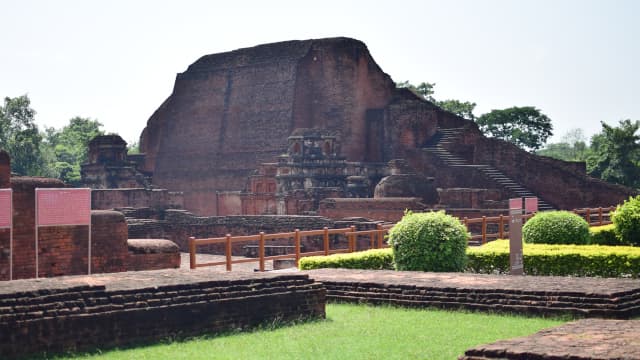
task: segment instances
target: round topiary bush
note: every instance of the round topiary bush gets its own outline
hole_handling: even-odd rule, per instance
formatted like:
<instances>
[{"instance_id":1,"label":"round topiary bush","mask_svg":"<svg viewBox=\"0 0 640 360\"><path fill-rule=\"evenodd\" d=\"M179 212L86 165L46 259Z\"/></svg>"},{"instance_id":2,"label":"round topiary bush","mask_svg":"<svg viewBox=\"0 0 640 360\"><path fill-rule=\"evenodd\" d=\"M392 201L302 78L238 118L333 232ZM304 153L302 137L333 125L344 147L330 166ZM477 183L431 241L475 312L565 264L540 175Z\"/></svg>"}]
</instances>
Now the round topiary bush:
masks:
<instances>
[{"instance_id":1,"label":"round topiary bush","mask_svg":"<svg viewBox=\"0 0 640 360\"><path fill-rule=\"evenodd\" d=\"M640 195L635 197L631 197L622 204L618 206L611 216L613 222L615 226L615 232L621 242L625 243L629 243L635 246L640 245Z\"/></svg>"},{"instance_id":2,"label":"round topiary bush","mask_svg":"<svg viewBox=\"0 0 640 360\"><path fill-rule=\"evenodd\" d=\"M407 212L403 218L389 232L389 244L392 248L395 270L451 272L458 272L464 270L466 263L466 254L467 240L469 235L465 227L458 219L439 211L440 212L416 213Z\"/></svg>"},{"instance_id":3,"label":"round topiary bush","mask_svg":"<svg viewBox=\"0 0 640 360\"><path fill-rule=\"evenodd\" d=\"M522 229L523 241L527 243L558 244L588 244L590 239L589 224L581 217L573 213L566 211L545 211L536 214L526 222Z\"/></svg>"}]
</instances>

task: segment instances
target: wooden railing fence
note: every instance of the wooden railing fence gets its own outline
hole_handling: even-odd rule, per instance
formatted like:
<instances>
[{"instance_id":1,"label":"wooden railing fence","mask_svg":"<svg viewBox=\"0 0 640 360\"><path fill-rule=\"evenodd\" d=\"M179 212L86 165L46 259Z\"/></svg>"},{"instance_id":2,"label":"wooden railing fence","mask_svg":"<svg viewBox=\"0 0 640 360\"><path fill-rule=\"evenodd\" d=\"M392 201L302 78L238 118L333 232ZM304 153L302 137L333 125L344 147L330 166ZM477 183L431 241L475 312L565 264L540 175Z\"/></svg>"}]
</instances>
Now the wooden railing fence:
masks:
<instances>
[{"instance_id":1,"label":"wooden railing fence","mask_svg":"<svg viewBox=\"0 0 640 360\"><path fill-rule=\"evenodd\" d=\"M224 237L208 238L189 237L190 268L194 269L200 267L225 265L227 271L231 271L233 264L259 262L259 271L265 271L265 264L266 260L294 259L297 267L301 257L307 256L326 255L358 251L356 244L359 237L368 237L369 249L388 247L384 239L388 231L395 224L378 224L376 229L356 231L355 225L347 228L330 229L326 227L320 230L296 230L292 232L265 234L264 232L254 235L232 236L228 234ZM510 217L506 215L501 216L474 218L470 219L465 217L461 221L470 233L469 244L474 245L484 244L491 240L508 238L508 226ZM573 212L585 218L591 226L611 224L610 214L616 207L594 208L577 209ZM211 244L225 244L225 261L196 263L196 247ZM247 258L233 259L232 254L233 243L258 242L258 256L254 258ZM269 247L267 241L284 239L293 243L294 252L281 255L266 256L265 249ZM316 236L322 237L322 250L309 252L301 252L302 238ZM330 248L330 236L344 236L347 240L348 248ZM525 223L533 214L523 215Z\"/></svg>"},{"instance_id":2,"label":"wooden railing fence","mask_svg":"<svg viewBox=\"0 0 640 360\"><path fill-rule=\"evenodd\" d=\"M376 229L356 231L355 226L344 228L330 229L326 227L320 230L310 230L302 231L297 229L293 232L265 234L263 231L256 235L234 236L228 234L224 237L200 239L189 237L190 268L194 269L198 267L226 265L227 271L231 271L233 264L252 262L259 262L259 271L265 271L265 260L294 259L297 267L300 257L353 252L358 250L356 242L359 237L369 237L369 249L387 247L384 238L388 230L393 225L386 225L378 224ZM196 247L210 244L225 244L225 261L202 263L196 263ZM253 242L258 242L258 258L232 259L232 247L234 243ZM286 239L293 242L294 252L289 254L267 256L264 251L269 246L266 241ZM322 236L322 251L301 252L301 244L303 237ZM348 248L330 248L330 239L332 235L346 236Z\"/></svg>"}]
</instances>

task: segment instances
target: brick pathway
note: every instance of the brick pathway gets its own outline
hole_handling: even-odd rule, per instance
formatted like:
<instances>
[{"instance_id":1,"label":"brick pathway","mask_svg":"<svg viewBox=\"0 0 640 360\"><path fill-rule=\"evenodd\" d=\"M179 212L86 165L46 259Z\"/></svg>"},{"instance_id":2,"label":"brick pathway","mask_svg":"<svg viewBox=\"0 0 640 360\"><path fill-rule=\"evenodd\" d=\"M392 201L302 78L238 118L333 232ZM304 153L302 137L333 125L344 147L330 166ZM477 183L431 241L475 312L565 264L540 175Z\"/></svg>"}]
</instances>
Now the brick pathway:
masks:
<instances>
[{"instance_id":1,"label":"brick pathway","mask_svg":"<svg viewBox=\"0 0 640 360\"><path fill-rule=\"evenodd\" d=\"M253 272L259 269L259 263L257 257L254 262L235 264L232 265L232 271L237 272ZM226 256L222 255L204 254L196 254L196 263L220 262L226 260ZM181 253L181 269L190 269L190 257L189 253ZM209 271L222 272L226 272L226 268L224 264L219 266L206 267ZM269 261L265 261L265 269L270 271L273 267L273 260ZM233 256L232 259L235 260L254 259L240 256Z\"/></svg>"},{"instance_id":2,"label":"brick pathway","mask_svg":"<svg viewBox=\"0 0 640 360\"><path fill-rule=\"evenodd\" d=\"M499 341L487 345L483 345L467 350L460 360L519 359L529 359L550 360L554 359L593 360L597 359L606 360L612 359L640 360L640 320L615 320L587 319L569 323L555 328L540 331L531 336Z\"/></svg>"}]
</instances>

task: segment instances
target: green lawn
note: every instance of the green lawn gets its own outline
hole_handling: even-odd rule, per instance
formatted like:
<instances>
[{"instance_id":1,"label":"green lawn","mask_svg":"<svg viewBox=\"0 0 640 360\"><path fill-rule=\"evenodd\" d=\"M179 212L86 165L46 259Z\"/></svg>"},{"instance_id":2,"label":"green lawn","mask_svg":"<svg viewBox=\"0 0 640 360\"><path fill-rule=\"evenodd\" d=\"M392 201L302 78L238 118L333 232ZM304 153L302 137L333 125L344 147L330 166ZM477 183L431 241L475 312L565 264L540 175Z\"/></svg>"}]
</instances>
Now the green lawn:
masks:
<instances>
[{"instance_id":1,"label":"green lawn","mask_svg":"<svg viewBox=\"0 0 640 360\"><path fill-rule=\"evenodd\" d=\"M467 349L473 346L501 339L531 334L541 329L556 326L564 321L560 319L553 319L435 310L420 310L381 306L377 307L360 305L327 304L327 319L286 326L276 326L251 332L226 334L212 337L203 337L186 341L168 342L122 350L114 350L79 356L74 358L125 359L286 359L455 359Z\"/></svg>"}]
</instances>

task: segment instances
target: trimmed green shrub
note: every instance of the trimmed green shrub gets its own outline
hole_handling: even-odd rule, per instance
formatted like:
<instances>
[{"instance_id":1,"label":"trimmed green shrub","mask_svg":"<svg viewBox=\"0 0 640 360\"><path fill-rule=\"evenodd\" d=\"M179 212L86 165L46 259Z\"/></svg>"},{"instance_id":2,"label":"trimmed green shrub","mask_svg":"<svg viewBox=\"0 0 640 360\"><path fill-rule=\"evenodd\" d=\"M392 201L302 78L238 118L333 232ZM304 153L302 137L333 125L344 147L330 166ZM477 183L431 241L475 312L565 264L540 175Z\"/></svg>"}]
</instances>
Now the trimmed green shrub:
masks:
<instances>
[{"instance_id":1,"label":"trimmed green shrub","mask_svg":"<svg viewBox=\"0 0 640 360\"><path fill-rule=\"evenodd\" d=\"M537 214L527 221L522 229L523 241L527 243L552 244L588 244L590 238L589 229L589 225L582 217L567 211L545 211Z\"/></svg>"},{"instance_id":2,"label":"trimmed green shrub","mask_svg":"<svg viewBox=\"0 0 640 360\"><path fill-rule=\"evenodd\" d=\"M630 276L636 278L640 276L640 248L627 246L572 245L524 244L523 252L524 270L527 275L579 276L624 277ZM467 271L481 273L500 274L509 272L509 245L508 240L496 240L480 247L472 247L467 250L468 262Z\"/></svg>"},{"instance_id":3,"label":"trimmed green shrub","mask_svg":"<svg viewBox=\"0 0 640 360\"><path fill-rule=\"evenodd\" d=\"M615 228L614 224L607 224L609 225L598 226L594 226L589 229L591 237L590 244L597 245L606 245L610 246L625 245L629 245L622 242L620 238L616 235Z\"/></svg>"},{"instance_id":4,"label":"trimmed green shrub","mask_svg":"<svg viewBox=\"0 0 640 360\"><path fill-rule=\"evenodd\" d=\"M463 271L466 263L466 255L465 251L469 235L465 227L458 219L439 211L440 212L415 213L407 212L403 218L389 232L389 244L392 248L394 264L397 270L450 272Z\"/></svg>"},{"instance_id":5,"label":"trimmed green shrub","mask_svg":"<svg viewBox=\"0 0 640 360\"><path fill-rule=\"evenodd\" d=\"M302 270L309 270L323 268L342 268L355 269L388 270L393 269L393 256L390 248L384 249L375 249L358 252L342 254L337 254L326 256L314 256L301 258L299 262L299 268Z\"/></svg>"},{"instance_id":6,"label":"trimmed green shrub","mask_svg":"<svg viewBox=\"0 0 640 360\"><path fill-rule=\"evenodd\" d=\"M615 226L616 235L624 242L627 242L636 246L640 245L640 195L635 197L631 197L622 204L618 206L611 216L613 222Z\"/></svg>"}]
</instances>

